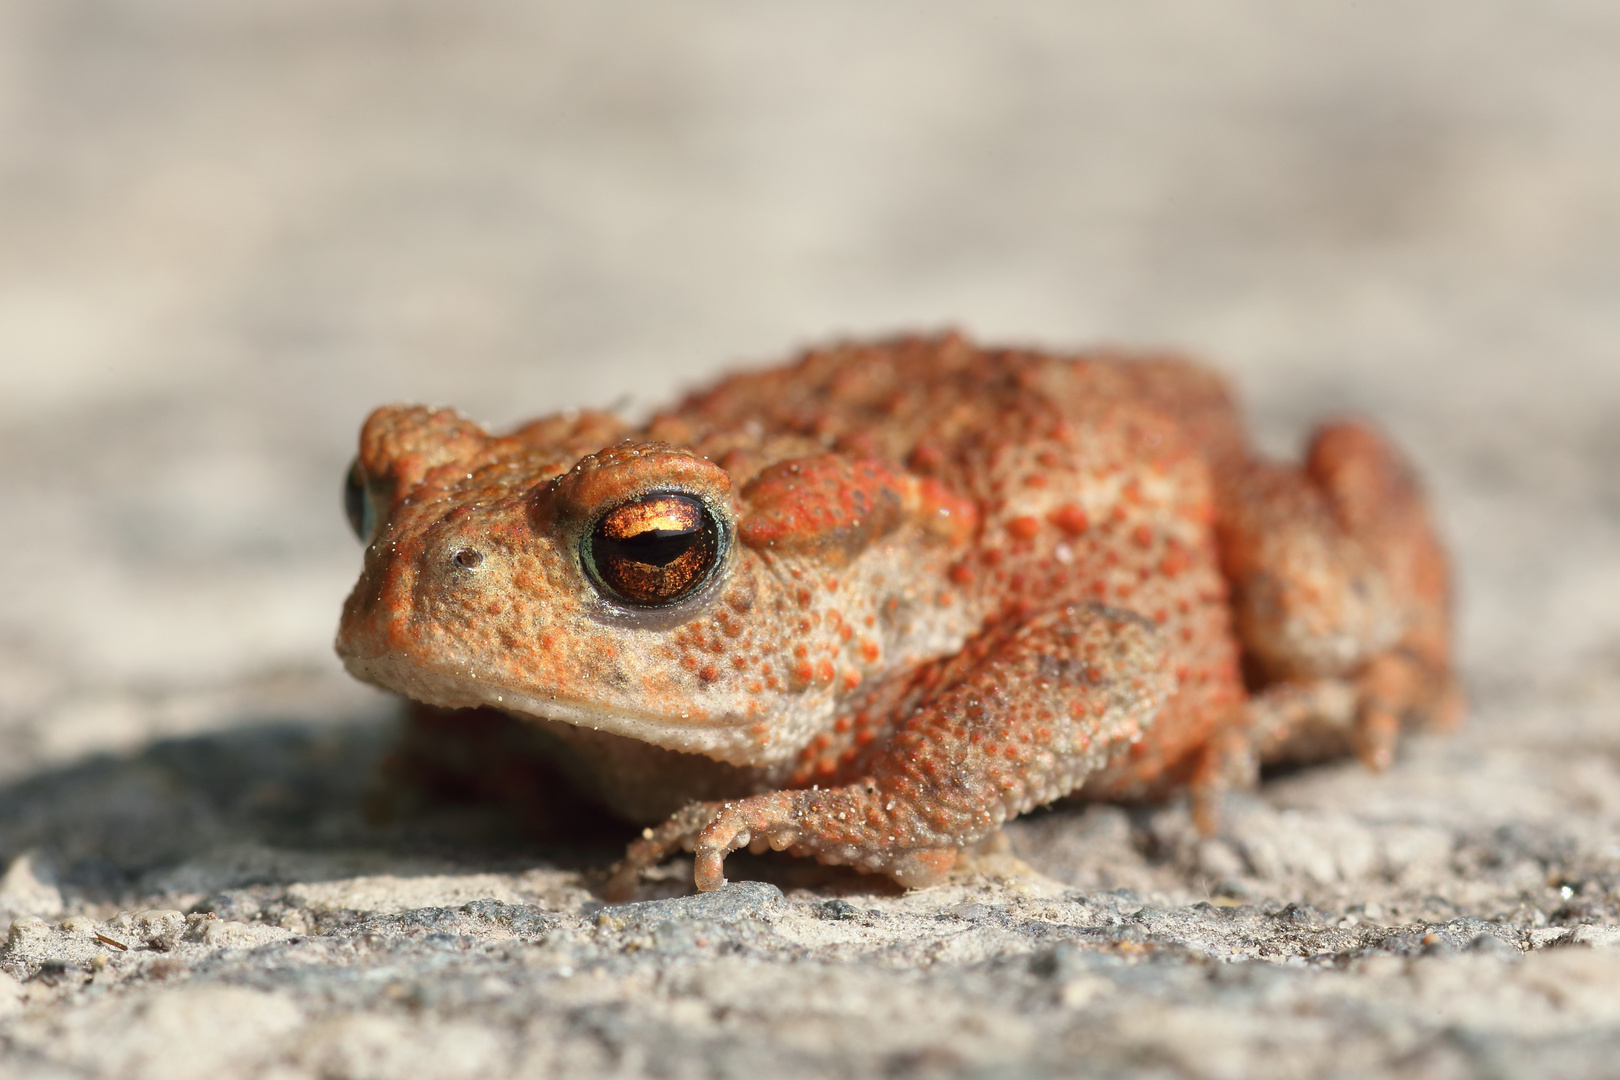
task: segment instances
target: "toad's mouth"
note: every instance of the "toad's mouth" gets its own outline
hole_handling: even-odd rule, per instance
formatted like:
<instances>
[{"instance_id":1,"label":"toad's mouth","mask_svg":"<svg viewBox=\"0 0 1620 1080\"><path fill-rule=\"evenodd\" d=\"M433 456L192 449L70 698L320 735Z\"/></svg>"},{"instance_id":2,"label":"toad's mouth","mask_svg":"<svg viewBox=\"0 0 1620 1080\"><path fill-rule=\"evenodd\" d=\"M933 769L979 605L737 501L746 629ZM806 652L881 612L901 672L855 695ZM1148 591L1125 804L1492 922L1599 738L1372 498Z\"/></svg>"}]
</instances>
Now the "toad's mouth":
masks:
<instances>
[{"instance_id":1,"label":"toad's mouth","mask_svg":"<svg viewBox=\"0 0 1620 1080\"><path fill-rule=\"evenodd\" d=\"M376 655L342 654L344 666L353 677L429 705L447 709L491 707L532 720L557 722L614 734L671 750L702 755L739 766L756 766L772 763L776 757L761 745L753 718L693 710L671 714L650 709L587 701L560 692L540 692L503 685L501 680L482 676L470 666L425 667L396 653L386 652Z\"/></svg>"}]
</instances>

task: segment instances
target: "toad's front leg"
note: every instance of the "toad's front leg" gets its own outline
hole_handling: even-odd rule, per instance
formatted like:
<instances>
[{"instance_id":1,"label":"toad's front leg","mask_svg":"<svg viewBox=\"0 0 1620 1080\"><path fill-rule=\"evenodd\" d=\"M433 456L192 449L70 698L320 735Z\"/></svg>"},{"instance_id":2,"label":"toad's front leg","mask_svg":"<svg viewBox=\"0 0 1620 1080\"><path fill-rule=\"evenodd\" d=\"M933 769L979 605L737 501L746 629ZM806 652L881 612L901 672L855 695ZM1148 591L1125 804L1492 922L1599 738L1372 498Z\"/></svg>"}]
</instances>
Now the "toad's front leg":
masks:
<instances>
[{"instance_id":1,"label":"toad's front leg","mask_svg":"<svg viewBox=\"0 0 1620 1080\"><path fill-rule=\"evenodd\" d=\"M860 764L862 776L846 786L776 791L731 802L693 806L632 845L614 880L618 891L633 883L637 871L685 845L696 853L696 886L706 892L722 885L724 856L742 846L768 847L889 875L905 886L936 883L954 865L958 852L1017 814L1071 792L1120 750L1140 738L1176 685L1154 625L1132 613L1091 604L1068 606L985 631L961 655L938 662L943 677L936 691L896 724L894 737Z\"/></svg>"}]
</instances>

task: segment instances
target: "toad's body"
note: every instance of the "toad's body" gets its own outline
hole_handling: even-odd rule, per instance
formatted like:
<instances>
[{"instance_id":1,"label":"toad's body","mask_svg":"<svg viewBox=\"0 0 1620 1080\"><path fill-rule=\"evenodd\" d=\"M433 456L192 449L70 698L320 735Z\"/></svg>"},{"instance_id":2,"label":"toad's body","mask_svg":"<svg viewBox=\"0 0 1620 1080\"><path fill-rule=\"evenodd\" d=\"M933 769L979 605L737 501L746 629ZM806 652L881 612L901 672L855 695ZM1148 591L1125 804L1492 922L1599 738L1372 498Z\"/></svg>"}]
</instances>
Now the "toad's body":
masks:
<instances>
[{"instance_id":1,"label":"toad's body","mask_svg":"<svg viewBox=\"0 0 1620 1080\"><path fill-rule=\"evenodd\" d=\"M1445 565L1405 466L1371 430L1349 423L1319 431L1304 469L1253 460L1220 380L1182 361L982 351L953 336L815 351L787 368L731 378L636 429L602 413L564 413L495 437L447 410L379 409L364 429L350 508L369 541L364 572L346 607L337 645L351 673L435 706L493 706L546 724L586 783L627 817L671 818L632 848L627 873L684 844L697 850L699 886L717 886L725 853L745 844L783 848L925 884L949 869L958 851L1013 815L1080 788L1096 797L1135 797L1187 783L1208 794L1264 757L1318 757L1355 748L1374 765L1387 761L1402 721L1444 721L1456 712L1448 664Z\"/></svg>"}]
</instances>

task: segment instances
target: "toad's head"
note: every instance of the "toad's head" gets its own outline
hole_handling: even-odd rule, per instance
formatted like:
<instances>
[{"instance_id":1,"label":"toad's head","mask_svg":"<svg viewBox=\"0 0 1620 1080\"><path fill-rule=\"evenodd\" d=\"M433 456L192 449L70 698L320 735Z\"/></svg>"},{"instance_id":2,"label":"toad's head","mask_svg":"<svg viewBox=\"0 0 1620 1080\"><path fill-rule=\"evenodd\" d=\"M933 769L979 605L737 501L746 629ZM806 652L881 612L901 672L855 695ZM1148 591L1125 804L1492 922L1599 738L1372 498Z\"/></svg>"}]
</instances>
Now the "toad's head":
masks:
<instances>
[{"instance_id":1,"label":"toad's head","mask_svg":"<svg viewBox=\"0 0 1620 1080\"><path fill-rule=\"evenodd\" d=\"M345 494L352 525L367 544L364 569L345 606L336 648L353 675L440 707L492 706L522 715L575 724L738 764L762 765L786 759L824 723L840 698L894 662L947 648L961 632L939 625L933 588L946 587L946 555L973 525L971 506L877 462L826 454L769 461L770 454L752 454L745 484L697 451L652 441L624 441L624 426L602 413L552 417L497 437L450 411L388 406L367 420Z\"/></svg>"}]
</instances>

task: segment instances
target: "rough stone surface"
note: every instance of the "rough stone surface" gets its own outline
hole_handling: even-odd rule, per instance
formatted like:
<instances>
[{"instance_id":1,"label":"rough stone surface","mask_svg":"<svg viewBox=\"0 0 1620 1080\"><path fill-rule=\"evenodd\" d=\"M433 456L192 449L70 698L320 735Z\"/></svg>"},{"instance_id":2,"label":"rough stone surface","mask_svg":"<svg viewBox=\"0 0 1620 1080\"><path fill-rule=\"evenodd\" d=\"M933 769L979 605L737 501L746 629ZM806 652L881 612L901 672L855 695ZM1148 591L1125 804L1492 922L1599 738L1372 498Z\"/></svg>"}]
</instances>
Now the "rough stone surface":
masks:
<instances>
[{"instance_id":1,"label":"rough stone surface","mask_svg":"<svg viewBox=\"0 0 1620 1080\"><path fill-rule=\"evenodd\" d=\"M650 4L16 0L0 7L0 490L11 543L0 582L0 1070L23 1080L93 1077L899 1076L1611 1076L1620 1051L1620 311L1620 10L1607 0L1319 7L1258 0L1159 4ZM986 340L1178 342L1226 367L1250 401L1264 445L1282 452L1323 412L1370 411L1415 452L1457 556L1471 724L1457 738L1415 740L1385 776L1349 764L1282 775L1232 805L1222 836L1200 840L1184 807L1060 807L1016 822L942 887L914 892L781 858L734 856L726 891L688 897L689 863L669 865L634 904L605 905L597 891L625 829L541 830L475 801L398 797L378 780L398 722L396 705L342 679L328 647L339 604L359 564L336 499L359 419L382 400L449 401L497 424L570 404L642 408L728 363L771 359L812 338L953 323Z\"/></svg>"}]
</instances>

